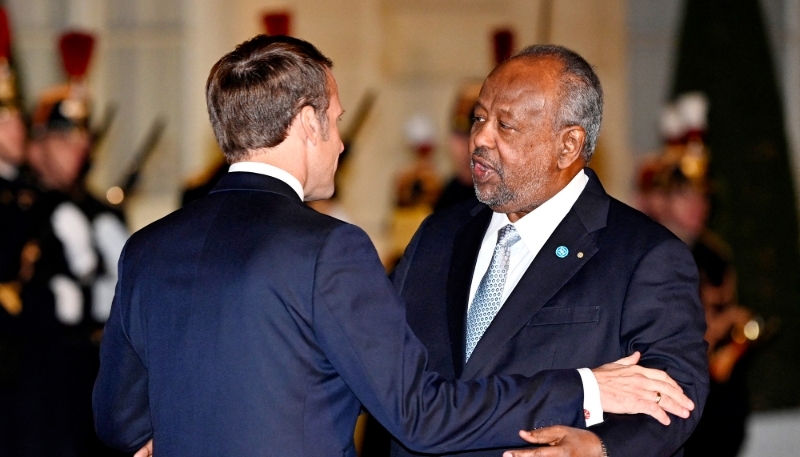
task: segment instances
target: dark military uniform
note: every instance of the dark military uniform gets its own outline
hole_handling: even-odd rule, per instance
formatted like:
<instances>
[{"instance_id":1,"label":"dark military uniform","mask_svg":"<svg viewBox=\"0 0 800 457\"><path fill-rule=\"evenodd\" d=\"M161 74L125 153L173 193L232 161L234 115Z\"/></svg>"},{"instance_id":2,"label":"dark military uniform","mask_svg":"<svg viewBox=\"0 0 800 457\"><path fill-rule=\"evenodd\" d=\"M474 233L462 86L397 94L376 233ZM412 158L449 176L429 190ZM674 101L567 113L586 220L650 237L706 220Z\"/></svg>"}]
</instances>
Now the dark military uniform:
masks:
<instances>
[{"instance_id":1,"label":"dark military uniform","mask_svg":"<svg viewBox=\"0 0 800 457\"><path fill-rule=\"evenodd\" d=\"M91 407L91 392L99 364L98 348L102 328L108 313L116 279L116 262L127 234L120 214L83 192L74 197L51 191L42 194L37 205L34 235L28 242L28 249L37 252L31 275L22 288L23 309L18 318L20 352L14 409L15 413L15 456L106 455L110 454L95 436Z\"/></svg>"},{"instance_id":2,"label":"dark military uniform","mask_svg":"<svg viewBox=\"0 0 800 457\"><path fill-rule=\"evenodd\" d=\"M19 334L16 326L18 322L17 317L21 310L21 300L19 296L20 286L18 279L21 253L30 229L32 217L32 209L37 199L37 194L31 184L27 170L19 170L11 180L0 175L0 456L13 455L9 446L12 436L12 416L9 412L12 406L14 387L17 381L19 358Z\"/></svg>"},{"instance_id":3,"label":"dark military uniform","mask_svg":"<svg viewBox=\"0 0 800 457\"><path fill-rule=\"evenodd\" d=\"M90 34L71 32L61 36L59 47L71 83L50 89L42 95L32 116L31 137L28 159L39 177L42 188L32 209L18 268L17 281L20 285L21 308L12 321L17 367L11 387L10 406L2 411L10 428L6 437L6 448L12 456L97 456L118 454L102 445L95 433L91 404L92 387L99 368L99 343L103 325L109 313L117 274L117 262L128 234L119 212L104 205L86 192L82 178L87 168L91 134L88 121L89 109L84 78L95 40ZM71 155L66 167L45 166L60 155Z\"/></svg>"},{"instance_id":4,"label":"dark military uniform","mask_svg":"<svg viewBox=\"0 0 800 457\"><path fill-rule=\"evenodd\" d=\"M23 168L17 172L16 176L10 180L0 175L0 284L16 279L19 272L19 256L30 230L32 209L37 197L37 193L32 175L28 169Z\"/></svg>"},{"instance_id":5,"label":"dark military uniform","mask_svg":"<svg viewBox=\"0 0 800 457\"><path fill-rule=\"evenodd\" d=\"M13 416L9 413L14 395L13 387L17 379L19 355L16 325L21 306L17 276L20 265L20 256L27 234L30 211L36 199L25 170L20 170L17 165L23 155L25 134L14 70L11 61L11 37L6 10L0 6L0 123L2 136L0 155L0 457L14 454L11 445Z\"/></svg>"},{"instance_id":6,"label":"dark military uniform","mask_svg":"<svg viewBox=\"0 0 800 457\"><path fill-rule=\"evenodd\" d=\"M710 388L702 416L695 430L684 446L684 457L701 457L705 456L726 457L736 457L740 453L746 434L747 421L750 414L749 391L747 384L747 374L751 364L753 353L752 349L746 352L736 361L728 379L720 380L710 377ZM723 283L724 276L733 272L731 248L718 235L706 229L697 239L691 248L701 276L701 289L707 285L718 287ZM718 347L731 343L730 339L719 343Z\"/></svg>"}]
</instances>

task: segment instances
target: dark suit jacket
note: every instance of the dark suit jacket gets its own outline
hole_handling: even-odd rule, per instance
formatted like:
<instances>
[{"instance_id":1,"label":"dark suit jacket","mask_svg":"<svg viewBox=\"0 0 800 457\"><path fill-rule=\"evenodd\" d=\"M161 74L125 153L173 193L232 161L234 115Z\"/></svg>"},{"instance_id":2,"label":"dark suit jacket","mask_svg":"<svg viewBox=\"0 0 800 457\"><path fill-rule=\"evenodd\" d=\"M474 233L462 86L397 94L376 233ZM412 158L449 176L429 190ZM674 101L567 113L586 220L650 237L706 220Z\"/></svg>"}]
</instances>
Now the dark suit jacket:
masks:
<instances>
[{"instance_id":1,"label":"dark suit jacket","mask_svg":"<svg viewBox=\"0 0 800 457\"><path fill-rule=\"evenodd\" d=\"M605 422L591 428L606 444L611 457L674 455L698 423L708 390L704 313L699 302L697 272L690 250L671 233L642 214L609 197L590 168L585 170L590 179L578 200L542 248L477 345L468 363L464 365L465 324L468 296L479 249L493 211L474 200L433 215L419 229L393 275L393 282L407 304L408 324L429 351L429 367L449 379L469 380L494 374L532 374L552 368L596 367L640 350L642 354L641 365L666 370L698 406L688 420L672 417L672 424L667 428L648 416L607 416ZM562 259L554 254L558 246L567 246L570 255ZM464 454L472 456L499 456L499 450ZM395 444L394 455L411 455Z\"/></svg>"},{"instance_id":2,"label":"dark suit jacket","mask_svg":"<svg viewBox=\"0 0 800 457\"><path fill-rule=\"evenodd\" d=\"M552 423L585 424L580 412L583 399L579 377L570 370L553 371L531 379L519 376L487 379L472 383L446 382L437 374L425 371L426 351L405 323L405 308L388 281L371 242L362 230L306 208L288 184L254 173L228 173L207 196L134 234L122 254L116 295L101 347L101 367L94 391L94 412L98 435L107 443L124 450L136 450L153 436L158 456L355 456L352 434L362 404L396 436L420 451L441 452L450 449L519 444L518 428Z\"/></svg>"}]
</instances>

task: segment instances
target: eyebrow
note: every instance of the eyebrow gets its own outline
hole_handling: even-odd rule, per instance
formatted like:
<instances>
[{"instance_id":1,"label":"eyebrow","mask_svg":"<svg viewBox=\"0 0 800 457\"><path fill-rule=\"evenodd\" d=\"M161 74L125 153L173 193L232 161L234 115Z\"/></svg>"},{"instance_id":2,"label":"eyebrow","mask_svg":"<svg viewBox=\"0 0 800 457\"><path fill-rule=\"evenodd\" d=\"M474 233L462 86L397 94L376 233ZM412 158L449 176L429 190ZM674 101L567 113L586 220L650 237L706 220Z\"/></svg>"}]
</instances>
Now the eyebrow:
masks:
<instances>
[{"instance_id":1,"label":"eyebrow","mask_svg":"<svg viewBox=\"0 0 800 457\"><path fill-rule=\"evenodd\" d=\"M518 117L513 111L507 108L499 108L498 111L502 114L507 116L513 119L515 121Z\"/></svg>"}]
</instances>

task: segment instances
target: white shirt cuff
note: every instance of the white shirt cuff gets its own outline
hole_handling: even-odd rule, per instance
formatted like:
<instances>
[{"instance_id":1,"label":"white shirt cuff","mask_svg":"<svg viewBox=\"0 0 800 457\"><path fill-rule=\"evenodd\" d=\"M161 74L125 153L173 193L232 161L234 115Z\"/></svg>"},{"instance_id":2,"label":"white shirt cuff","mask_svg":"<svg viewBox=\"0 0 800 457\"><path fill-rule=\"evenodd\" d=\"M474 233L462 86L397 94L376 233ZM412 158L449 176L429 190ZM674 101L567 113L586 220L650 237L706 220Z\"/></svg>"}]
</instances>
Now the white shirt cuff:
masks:
<instances>
[{"instance_id":1,"label":"white shirt cuff","mask_svg":"<svg viewBox=\"0 0 800 457\"><path fill-rule=\"evenodd\" d=\"M600 399L600 390L595 376L589 368L577 369L582 380L584 395L584 415L587 427L598 424L603 422L603 411Z\"/></svg>"}]
</instances>

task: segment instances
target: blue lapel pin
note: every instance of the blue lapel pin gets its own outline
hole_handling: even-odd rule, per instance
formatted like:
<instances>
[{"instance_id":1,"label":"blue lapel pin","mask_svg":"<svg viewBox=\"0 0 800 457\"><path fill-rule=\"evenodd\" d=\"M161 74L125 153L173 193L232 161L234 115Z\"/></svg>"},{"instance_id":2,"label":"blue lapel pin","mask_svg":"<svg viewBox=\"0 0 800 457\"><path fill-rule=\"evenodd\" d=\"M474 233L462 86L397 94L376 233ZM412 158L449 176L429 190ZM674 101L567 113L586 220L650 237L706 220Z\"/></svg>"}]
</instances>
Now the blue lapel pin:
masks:
<instances>
[{"instance_id":1,"label":"blue lapel pin","mask_svg":"<svg viewBox=\"0 0 800 457\"><path fill-rule=\"evenodd\" d=\"M556 256L560 258L566 258L569 253L569 249L565 246L559 246L555 251Z\"/></svg>"}]
</instances>

